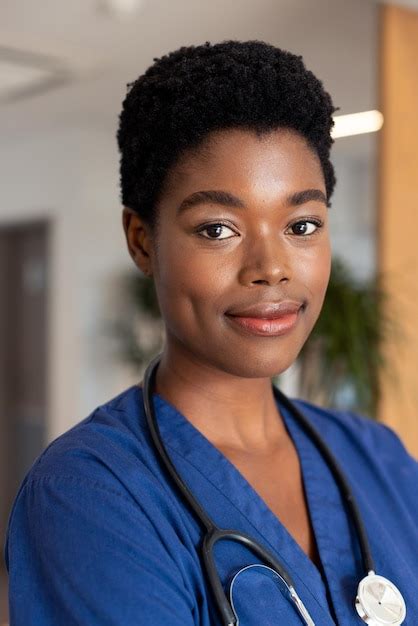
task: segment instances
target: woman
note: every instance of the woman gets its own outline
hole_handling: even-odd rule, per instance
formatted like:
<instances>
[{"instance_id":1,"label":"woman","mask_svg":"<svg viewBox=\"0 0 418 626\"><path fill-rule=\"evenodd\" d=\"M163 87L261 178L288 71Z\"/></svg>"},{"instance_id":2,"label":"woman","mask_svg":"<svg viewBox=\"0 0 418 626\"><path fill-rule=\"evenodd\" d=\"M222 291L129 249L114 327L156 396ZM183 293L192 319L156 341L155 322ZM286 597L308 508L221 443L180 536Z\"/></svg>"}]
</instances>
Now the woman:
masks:
<instances>
[{"instance_id":1,"label":"woman","mask_svg":"<svg viewBox=\"0 0 418 626\"><path fill-rule=\"evenodd\" d=\"M164 445L178 474L216 525L249 535L280 563L293 581L301 604L292 602L280 578L246 544L221 540L213 549L222 588L242 626L273 624L360 624L362 608L354 606L358 584L365 575L358 529L332 468L286 402L275 392L270 379L292 365L319 316L329 279L331 256L327 213L336 178L329 157L334 106L319 80L304 66L302 58L259 41L227 42L182 48L159 59L129 87L120 118L118 141L121 157L123 224L129 252L137 268L153 278L166 331L166 343L154 374L151 401ZM10 574L11 625L100 625L207 626L223 623L202 559L203 524L185 500L157 452L144 408L144 381L123 391L51 444L32 467L17 496L10 521L6 557ZM319 433L344 472L364 523L376 572L391 580L401 592L407 606L406 624L418 624L416 584L418 573L418 467L391 429L350 413L327 410L299 400L293 404ZM394 597L376 582L376 611ZM398 604L393 609L391 625L403 621Z\"/></svg>"}]
</instances>

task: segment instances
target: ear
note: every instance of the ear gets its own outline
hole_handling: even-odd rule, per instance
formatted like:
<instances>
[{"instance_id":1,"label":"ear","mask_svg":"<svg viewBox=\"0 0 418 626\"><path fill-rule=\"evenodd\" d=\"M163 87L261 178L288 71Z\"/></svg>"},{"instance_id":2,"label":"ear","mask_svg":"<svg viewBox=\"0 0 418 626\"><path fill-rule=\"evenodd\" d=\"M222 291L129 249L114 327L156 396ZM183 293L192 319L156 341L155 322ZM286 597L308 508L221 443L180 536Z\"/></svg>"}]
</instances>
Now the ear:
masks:
<instances>
[{"instance_id":1,"label":"ear","mask_svg":"<svg viewBox=\"0 0 418 626\"><path fill-rule=\"evenodd\" d=\"M152 242L148 226L140 216L133 210L128 207L124 207L122 213L122 222L125 234L128 249L131 257L136 265L145 275L152 275Z\"/></svg>"}]
</instances>

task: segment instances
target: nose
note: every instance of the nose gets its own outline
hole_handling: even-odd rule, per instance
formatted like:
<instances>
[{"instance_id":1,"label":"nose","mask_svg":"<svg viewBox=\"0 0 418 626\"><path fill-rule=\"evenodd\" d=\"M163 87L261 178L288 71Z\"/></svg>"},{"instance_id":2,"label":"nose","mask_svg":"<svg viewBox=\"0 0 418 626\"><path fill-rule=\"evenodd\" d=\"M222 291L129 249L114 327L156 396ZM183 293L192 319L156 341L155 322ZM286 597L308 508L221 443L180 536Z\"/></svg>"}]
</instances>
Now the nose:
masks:
<instances>
[{"instance_id":1,"label":"nose","mask_svg":"<svg viewBox=\"0 0 418 626\"><path fill-rule=\"evenodd\" d=\"M289 252L286 248L285 243L280 241L278 235L264 234L253 238L246 248L244 257L240 271L240 283L247 285L254 283L260 283L272 285L282 282L288 282L291 278Z\"/></svg>"}]
</instances>

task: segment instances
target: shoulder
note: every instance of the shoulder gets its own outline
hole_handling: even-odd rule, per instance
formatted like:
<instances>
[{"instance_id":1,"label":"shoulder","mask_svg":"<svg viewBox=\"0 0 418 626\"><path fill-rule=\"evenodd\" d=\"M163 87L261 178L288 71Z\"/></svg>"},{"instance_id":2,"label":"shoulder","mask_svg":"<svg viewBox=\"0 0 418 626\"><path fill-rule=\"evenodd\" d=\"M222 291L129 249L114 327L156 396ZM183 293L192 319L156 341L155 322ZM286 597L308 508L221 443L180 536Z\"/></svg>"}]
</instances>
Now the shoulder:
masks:
<instances>
[{"instance_id":1,"label":"shoulder","mask_svg":"<svg viewBox=\"0 0 418 626\"><path fill-rule=\"evenodd\" d=\"M382 423L350 411L339 410L324 408L305 401L295 399L295 403L318 431L340 462L347 467L353 468L353 473L360 475L372 474L381 481L386 481L401 488L411 489L418 478L418 461L409 453L401 439L393 429Z\"/></svg>"},{"instance_id":2,"label":"shoulder","mask_svg":"<svg viewBox=\"0 0 418 626\"><path fill-rule=\"evenodd\" d=\"M395 451L408 454L405 447L400 438L393 429L386 425L371 418L351 411L325 408L300 399L295 399L294 402L310 419L311 423L326 435L339 438L358 447L371 448L391 449Z\"/></svg>"},{"instance_id":3,"label":"shoulder","mask_svg":"<svg viewBox=\"0 0 418 626\"><path fill-rule=\"evenodd\" d=\"M166 533L182 532L183 528L179 519L179 508L164 476L148 434L142 409L141 390L136 384L93 410L91 414L51 442L35 461L22 482L15 498L9 518L8 531L9 537L21 527L23 519L38 512L42 518L53 517L57 525L65 526L71 517L93 525L98 518L123 529L129 520L146 535L146 527L157 533L163 528Z\"/></svg>"},{"instance_id":4,"label":"shoulder","mask_svg":"<svg viewBox=\"0 0 418 626\"><path fill-rule=\"evenodd\" d=\"M117 464L123 456L125 461L134 456L137 462L146 459L148 448L140 420L139 399L140 388L134 385L126 389L116 396L95 408L89 415L52 441L48 445L35 461L26 476L24 482L51 475L60 476L67 474L77 474L81 467L84 477L86 466L90 466L93 473L88 475L92 478L97 478L93 468L101 463L103 467Z\"/></svg>"},{"instance_id":5,"label":"shoulder","mask_svg":"<svg viewBox=\"0 0 418 626\"><path fill-rule=\"evenodd\" d=\"M151 508L154 504L153 499L163 492L164 485L144 421L141 405L141 390L137 385L133 385L108 401L98 406L86 417L51 442L35 461L22 482L15 500L28 485L37 485L38 490L47 486L59 485L61 490L77 485L81 494L93 490L111 493L135 505L145 506L149 499Z\"/></svg>"}]
</instances>

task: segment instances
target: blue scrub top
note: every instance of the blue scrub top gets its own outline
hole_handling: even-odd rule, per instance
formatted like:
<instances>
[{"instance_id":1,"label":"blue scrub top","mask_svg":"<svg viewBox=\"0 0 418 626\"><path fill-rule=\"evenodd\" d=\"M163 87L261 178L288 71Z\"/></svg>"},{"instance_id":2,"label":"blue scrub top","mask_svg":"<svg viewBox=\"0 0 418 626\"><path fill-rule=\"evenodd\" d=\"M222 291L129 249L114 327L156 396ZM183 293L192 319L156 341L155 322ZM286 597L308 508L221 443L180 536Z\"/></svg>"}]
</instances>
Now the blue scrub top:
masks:
<instances>
[{"instance_id":1,"label":"blue scrub top","mask_svg":"<svg viewBox=\"0 0 418 626\"><path fill-rule=\"evenodd\" d=\"M10 626L193 626L217 626L221 624L203 575L199 547L204 532L169 480L157 457L146 425L141 388L135 384L97 409L92 414L50 444L34 464L22 484L10 516L5 555L9 572ZM318 569L235 466L188 421L176 408L155 392L153 398L161 434L176 469L219 527L238 529L258 540L280 560L293 578L296 590L318 626L363 624L354 608L357 584L364 575L356 533L331 473L315 447L289 411L277 403L299 455L311 518L323 569ZM360 508L378 573L392 580L402 592L407 606L406 626L418 625L418 465L390 428L348 412L325 410L300 400L295 403L318 430L342 466ZM239 589L240 626L298 626L302 623L293 606L260 568L250 568ZM248 549L234 542L223 542L215 546L215 556L224 589L238 569L259 562Z\"/></svg>"}]
</instances>

